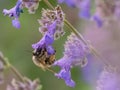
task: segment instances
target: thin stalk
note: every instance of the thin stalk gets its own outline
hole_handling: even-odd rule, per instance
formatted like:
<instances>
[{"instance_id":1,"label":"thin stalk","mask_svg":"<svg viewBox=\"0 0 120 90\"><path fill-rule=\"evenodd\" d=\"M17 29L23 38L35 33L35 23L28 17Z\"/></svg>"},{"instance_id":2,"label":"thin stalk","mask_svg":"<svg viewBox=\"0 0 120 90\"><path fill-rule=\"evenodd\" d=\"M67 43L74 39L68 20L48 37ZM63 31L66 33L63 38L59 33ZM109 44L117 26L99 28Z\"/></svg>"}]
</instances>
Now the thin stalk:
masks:
<instances>
[{"instance_id":1,"label":"thin stalk","mask_svg":"<svg viewBox=\"0 0 120 90\"><path fill-rule=\"evenodd\" d=\"M18 79L24 82L24 78L17 70L14 66L10 64L9 67L12 72L16 75Z\"/></svg>"},{"instance_id":2,"label":"thin stalk","mask_svg":"<svg viewBox=\"0 0 120 90\"><path fill-rule=\"evenodd\" d=\"M19 80L24 81L24 79L22 78L24 78L17 70L14 66L9 63L7 58L0 56L0 60L4 63L5 67L6 65L8 69L9 68L12 72L13 70L13 72L17 77Z\"/></svg>"},{"instance_id":3,"label":"thin stalk","mask_svg":"<svg viewBox=\"0 0 120 90\"><path fill-rule=\"evenodd\" d=\"M50 4L48 0L42 0L46 3L44 4L47 4L48 7L52 9L54 9L53 5L51 3Z\"/></svg>"},{"instance_id":4,"label":"thin stalk","mask_svg":"<svg viewBox=\"0 0 120 90\"><path fill-rule=\"evenodd\" d=\"M76 34L77 37L81 39L84 44L87 45L86 39L85 41L83 37L72 25L65 19L64 22L71 30L72 32Z\"/></svg>"}]
</instances>

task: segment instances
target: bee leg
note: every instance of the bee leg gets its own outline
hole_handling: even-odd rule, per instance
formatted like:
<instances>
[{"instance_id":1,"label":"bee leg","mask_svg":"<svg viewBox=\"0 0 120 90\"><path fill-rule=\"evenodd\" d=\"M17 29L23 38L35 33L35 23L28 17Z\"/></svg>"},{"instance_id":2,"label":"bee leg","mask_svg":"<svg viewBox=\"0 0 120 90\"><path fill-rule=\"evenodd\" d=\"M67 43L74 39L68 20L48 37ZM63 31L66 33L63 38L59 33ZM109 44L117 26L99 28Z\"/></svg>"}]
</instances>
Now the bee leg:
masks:
<instances>
[{"instance_id":1,"label":"bee leg","mask_svg":"<svg viewBox=\"0 0 120 90\"><path fill-rule=\"evenodd\" d=\"M40 64L39 62L39 67L42 68L43 71L46 71L46 66L42 61Z\"/></svg>"}]
</instances>

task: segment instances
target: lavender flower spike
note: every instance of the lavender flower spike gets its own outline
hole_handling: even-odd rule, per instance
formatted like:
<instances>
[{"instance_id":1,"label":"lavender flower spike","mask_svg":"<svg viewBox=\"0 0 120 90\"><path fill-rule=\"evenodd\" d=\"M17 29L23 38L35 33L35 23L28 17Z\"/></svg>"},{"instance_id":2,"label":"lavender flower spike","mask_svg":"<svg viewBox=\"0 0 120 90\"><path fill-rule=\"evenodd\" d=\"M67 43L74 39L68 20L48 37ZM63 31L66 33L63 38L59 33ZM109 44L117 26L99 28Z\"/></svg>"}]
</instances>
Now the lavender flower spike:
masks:
<instances>
[{"instance_id":1,"label":"lavender flower spike","mask_svg":"<svg viewBox=\"0 0 120 90\"><path fill-rule=\"evenodd\" d=\"M41 19L38 20L38 21L40 24L39 30L43 35L49 30L47 29L52 23L56 22L56 29L54 33L54 39L58 39L59 37L64 35L64 29L63 31L64 21L64 14L60 6L57 6L57 8L56 6L54 10L50 10L46 9L48 10L43 9L42 11L42 15Z\"/></svg>"},{"instance_id":2,"label":"lavender flower spike","mask_svg":"<svg viewBox=\"0 0 120 90\"><path fill-rule=\"evenodd\" d=\"M51 44L52 45L54 41L54 35L56 28L56 22L55 22L46 28L48 29L48 30L42 38L38 43L32 45L33 49L44 48L46 48L48 53L52 54L56 51L52 48Z\"/></svg>"},{"instance_id":3,"label":"lavender flower spike","mask_svg":"<svg viewBox=\"0 0 120 90\"><path fill-rule=\"evenodd\" d=\"M117 69L110 66L108 67L106 66L105 68L101 73L99 78L97 82L97 85L96 90L120 90L120 78L118 73L117 70L114 69Z\"/></svg>"},{"instance_id":4,"label":"lavender flower spike","mask_svg":"<svg viewBox=\"0 0 120 90\"><path fill-rule=\"evenodd\" d=\"M18 0L15 6L9 10L5 9L3 9L3 14L6 15L7 15L12 18L13 17L12 23L15 28L20 28L20 24L19 19L20 13L24 12L22 10L22 6L21 8L22 1L20 0Z\"/></svg>"},{"instance_id":5,"label":"lavender flower spike","mask_svg":"<svg viewBox=\"0 0 120 90\"><path fill-rule=\"evenodd\" d=\"M71 74L70 69L75 66L82 66L82 67L86 65L87 63L87 58L86 58L88 54L89 56L90 52L87 46L83 44L81 40L78 39L80 38L78 38L72 33L68 38L68 39L65 44L64 47L65 48L64 52L64 56L60 59L55 62L53 66L57 66L56 65L60 67L61 69L59 73L54 75L57 76L59 78L64 79L67 85L71 87L74 87L75 86L75 82L71 79Z\"/></svg>"}]
</instances>

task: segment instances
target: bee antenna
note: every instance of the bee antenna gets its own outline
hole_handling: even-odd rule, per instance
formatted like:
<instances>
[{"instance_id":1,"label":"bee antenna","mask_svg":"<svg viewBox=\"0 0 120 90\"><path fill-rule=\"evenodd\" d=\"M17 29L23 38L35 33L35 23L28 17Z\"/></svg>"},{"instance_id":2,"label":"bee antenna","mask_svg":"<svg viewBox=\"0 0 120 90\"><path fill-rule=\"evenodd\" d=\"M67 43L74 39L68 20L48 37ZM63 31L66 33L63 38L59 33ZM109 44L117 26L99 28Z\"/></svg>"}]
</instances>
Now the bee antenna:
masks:
<instances>
[{"instance_id":1,"label":"bee antenna","mask_svg":"<svg viewBox=\"0 0 120 90\"><path fill-rule=\"evenodd\" d=\"M33 51L29 50L24 50L27 52L31 53Z\"/></svg>"}]
</instances>

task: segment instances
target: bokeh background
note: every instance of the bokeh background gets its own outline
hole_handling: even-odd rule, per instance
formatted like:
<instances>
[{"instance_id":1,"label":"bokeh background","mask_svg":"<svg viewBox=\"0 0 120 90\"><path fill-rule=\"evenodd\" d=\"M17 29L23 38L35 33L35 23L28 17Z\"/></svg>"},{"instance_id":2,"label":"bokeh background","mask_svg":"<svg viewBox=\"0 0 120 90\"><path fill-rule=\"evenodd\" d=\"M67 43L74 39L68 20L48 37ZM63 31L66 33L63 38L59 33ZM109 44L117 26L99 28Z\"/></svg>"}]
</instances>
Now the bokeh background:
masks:
<instances>
[{"instance_id":1,"label":"bokeh background","mask_svg":"<svg viewBox=\"0 0 120 90\"><path fill-rule=\"evenodd\" d=\"M42 90L92 90L89 88L91 88L90 86L85 80L82 73L80 72L82 71L80 67L74 68L72 70L72 77L76 84L75 88L71 88L65 85L64 81L56 78L52 73L48 71L44 72L44 71L33 64L32 59L32 52L33 50L31 46L32 44L37 42L40 40L41 36L41 35L38 30L39 25L37 19L39 19L41 16L41 9L43 8L47 8L45 4L42 2L41 1L39 7L37 10L35 14L28 14L28 13L27 9L24 9L24 13L20 15L21 28L19 29L14 28L12 25L11 20L9 17L5 16L1 13L4 8L8 9L12 8L15 4L17 0L0 0L0 51L8 58L10 63L14 66L15 66L18 71L23 75L33 80L36 78L39 78L43 87L42 86ZM79 10L68 7L63 4L62 6L65 13L66 13L66 17L73 25L74 26L80 30L80 32L83 32L83 29L80 29L80 27L85 29L86 21L78 19L78 11ZM57 53L56 57L58 60L61 56L62 58L64 48L63 48L67 35L71 34L70 33L67 27L64 27L66 32L66 34L61 38L54 43L54 48L56 49ZM54 6L58 4L57 3L56 0L51 0L51 2ZM0 90L6 90L4 85L0 85ZM55 68L56 71L60 70L58 69L60 68Z\"/></svg>"}]
</instances>

